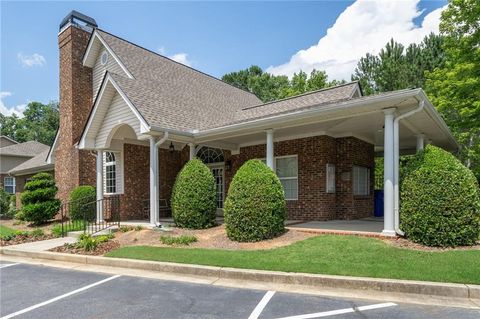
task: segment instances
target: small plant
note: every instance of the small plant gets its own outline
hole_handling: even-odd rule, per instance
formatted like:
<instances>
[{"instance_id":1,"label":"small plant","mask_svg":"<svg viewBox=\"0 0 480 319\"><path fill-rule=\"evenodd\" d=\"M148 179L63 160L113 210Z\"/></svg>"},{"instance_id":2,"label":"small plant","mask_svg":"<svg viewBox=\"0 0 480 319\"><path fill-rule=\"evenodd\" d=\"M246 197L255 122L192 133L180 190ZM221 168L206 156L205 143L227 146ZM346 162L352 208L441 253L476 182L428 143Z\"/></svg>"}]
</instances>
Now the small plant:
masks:
<instances>
[{"instance_id":1,"label":"small plant","mask_svg":"<svg viewBox=\"0 0 480 319\"><path fill-rule=\"evenodd\" d=\"M44 231L41 229L38 228L36 229L32 231L31 230L31 235L34 237L39 237L44 236Z\"/></svg>"},{"instance_id":2,"label":"small plant","mask_svg":"<svg viewBox=\"0 0 480 319\"><path fill-rule=\"evenodd\" d=\"M195 229L202 229L211 227L215 225L216 211L216 189L214 177L208 167L198 159L192 159L184 166L177 176L172 193L172 214L175 224L180 227Z\"/></svg>"},{"instance_id":3,"label":"small plant","mask_svg":"<svg viewBox=\"0 0 480 319\"><path fill-rule=\"evenodd\" d=\"M161 242L166 245L188 245L192 243L197 242L197 238L195 236L185 235L174 237L176 236L161 236L160 239Z\"/></svg>"},{"instance_id":4,"label":"small plant","mask_svg":"<svg viewBox=\"0 0 480 319\"><path fill-rule=\"evenodd\" d=\"M23 211L25 220L37 224L45 223L47 221L53 218L57 213L60 207L60 200L56 198L57 188L52 175L45 173L38 173L32 177L30 181L26 182L25 189L21 196L22 206L23 204L22 211Z\"/></svg>"},{"instance_id":5,"label":"small plant","mask_svg":"<svg viewBox=\"0 0 480 319\"><path fill-rule=\"evenodd\" d=\"M18 237L28 237L32 234L30 233L31 232L18 230L14 232L14 233L6 235L1 236L1 239L5 241L9 241L14 239Z\"/></svg>"},{"instance_id":6,"label":"small plant","mask_svg":"<svg viewBox=\"0 0 480 319\"><path fill-rule=\"evenodd\" d=\"M124 232L122 233L128 232L134 229L133 227L129 226L120 226L119 229L120 232Z\"/></svg>"},{"instance_id":7,"label":"small plant","mask_svg":"<svg viewBox=\"0 0 480 319\"><path fill-rule=\"evenodd\" d=\"M136 227L135 225L135 231L140 231L144 229L141 225L137 225Z\"/></svg>"},{"instance_id":8,"label":"small plant","mask_svg":"<svg viewBox=\"0 0 480 319\"><path fill-rule=\"evenodd\" d=\"M13 223L14 226L21 225L25 224L25 221L21 220L15 220Z\"/></svg>"},{"instance_id":9,"label":"small plant","mask_svg":"<svg viewBox=\"0 0 480 319\"><path fill-rule=\"evenodd\" d=\"M83 220L84 216L89 222L95 220L96 216L96 192L95 187L91 186L77 186L70 194L70 212L69 210L70 219L75 220Z\"/></svg>"},{"instance_id":10,"label":"small plant","mask_svg":"<svg viewBox=\"0 0 480 319\"><path fill-rule=\"evenodd\" d=\"M76 247L79 248L83 249L86 251L91 251L96 249L98 245L98 244L97 240L90 235L86 234L81 234L76 244Z\"/></svg>"}]
</instances>

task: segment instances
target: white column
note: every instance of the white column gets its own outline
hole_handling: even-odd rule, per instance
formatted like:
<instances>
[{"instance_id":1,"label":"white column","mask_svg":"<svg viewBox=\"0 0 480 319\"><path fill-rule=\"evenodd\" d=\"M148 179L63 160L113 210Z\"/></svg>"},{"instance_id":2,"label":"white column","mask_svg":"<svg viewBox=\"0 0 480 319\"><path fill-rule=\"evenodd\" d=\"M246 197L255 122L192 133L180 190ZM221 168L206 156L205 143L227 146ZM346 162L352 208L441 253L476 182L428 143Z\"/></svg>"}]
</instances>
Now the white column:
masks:
<instances>
[{"instance_id":1,"label":"white column","mask_svg":"<svg viewBox=\"0 0 480 319\"><path fill-rule=\"evenodd\" d=\"M416 151L417 153L422 150L424 149L425 135L423 134L420 134L416 135Z\"/></svg>"},{"instance_id":2,"label":"white column","mask_svg":"<svg viewBox=\"0 0 480 319\"><path fill-rule=\"evenodd\" d=\"M273 132L273 129L268 129L270 130L266 130L266 163L268 167L275 171L274 152Z\"/></svg>"},{"instance_id":3,"label":"white column","mask_svg":"<svg viewBox=\"0 0 480 319\"><path fill-rule=\"evenodd\" d=\"M103 151L99 150L97 151L96 164L96 198L97 202L96 213L96 220L99 222L103 221L103 202L102 204L103 196Z\"/></svg>"},{"instance_id":4,"label":"white column","mask_svg":"<svg viewBox=\"0 0 480 319\"><path fill-rule=\"evenodd\" d=\"M394 217L394 146L394 129L393 125L395 108L384 109L385 118L384 129L384 227L383 234L391 236L395 236Z\"/></svg>"},{"instance_id":5,"label":"white column","mask_svg":"<svg viewBox=\"0 0 480 319\"><path fill-rule=\"evenodd\" d=\"M158 220L158 160L158 152L156 144L156 140L155 137L150 137L149 141L150 143L150 224L154 225Z\"/></svg>"},{"instance_id":6,"label":"white column","mask_svg":"<svg viewBox=\"0 0 480 319\"><path fill-rule=\"evenodd\" d=\"M187 144L189 145L189 160L192 160L195 156L195 144L191 143Z\"/></svg>"}]
</instances>

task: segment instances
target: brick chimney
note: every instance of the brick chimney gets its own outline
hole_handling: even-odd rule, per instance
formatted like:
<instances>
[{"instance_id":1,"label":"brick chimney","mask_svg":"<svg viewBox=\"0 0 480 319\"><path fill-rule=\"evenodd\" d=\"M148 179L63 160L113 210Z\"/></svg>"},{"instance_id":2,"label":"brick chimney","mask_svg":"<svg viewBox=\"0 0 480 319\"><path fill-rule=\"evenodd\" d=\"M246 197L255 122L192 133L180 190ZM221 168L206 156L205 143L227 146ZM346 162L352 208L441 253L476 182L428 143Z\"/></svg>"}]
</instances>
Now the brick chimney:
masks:
<instances>
[{"instance_id":1,"label":"brick chimney","mask_svg":"<svg viewBox=\"0 0 480 319\"><path fill-rule=\"evenodd\" d=\"M76 148L91 109L93 101L92 74L92 69L83 66L82 62L92 31L97 25L95 20L73 10L62 20L58 36L60 63L60 126L55 157L55 178L59 189L58 196L63 202L68 201L69 193L78 185L95 185L95 157L87 151Z\"/></svg>"}]
</instances>

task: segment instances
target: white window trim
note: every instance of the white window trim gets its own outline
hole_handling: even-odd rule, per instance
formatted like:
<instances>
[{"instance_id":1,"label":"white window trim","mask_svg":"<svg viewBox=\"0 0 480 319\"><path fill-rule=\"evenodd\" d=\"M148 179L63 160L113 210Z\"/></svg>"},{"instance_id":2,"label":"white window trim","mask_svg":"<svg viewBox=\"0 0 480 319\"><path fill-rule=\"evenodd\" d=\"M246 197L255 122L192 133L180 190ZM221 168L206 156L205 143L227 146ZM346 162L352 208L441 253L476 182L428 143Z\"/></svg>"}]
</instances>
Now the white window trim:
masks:
<instances>
[{"instance_id":1,"label":"white window trim","mask_svg":"<svg viewBox=\"0 0 480 319\"><path fill-rule=\"evenodd\" d=\"M352 191L354 196L370 196L371 192L370 190L371 186L371 177L370 179L371 172L369 167L362 166L358 165L354 165L352 171ZM367 177L366 184L366 194L359 194L355 192L355 185L356 181L354 172L355 167L357 167L362 168L367 170L366 179Z\"/></svg>"},{"instance_id":2,"label":"white window trim","mask_svg":"<svg viewBox=\"0 0 480 319\"><path fill-rule=\"evenodd\" d=\"M277 160L278 159L287 158L291 158L293 157L297 159L297 164L296 177L277 177L281 180L296 180L297 194L298 195L294 198L289 198L285 197L285 200L290 201L297 201L298 199L299 191L299 187L298 178L299 180L298 173L298 155L296 154L292 154L294 155L275 156L274 158L275 172L276 174ZM265 161L266 161L266 158L260 158L260 160Z\"/></svg>"},{"instance_id":3,"label":"white window trim","mask_svg":"<svg viewBox=\"0 0 480 319\"><path fill-rule=\"evenodd\" d=\"M9 187L13 187L13 192L8 194L15 194L16 192L16 181L15 177L11 176L6 176L5 178L4 176L3 186L5 191L6 191L5 188L8 186ZM7 185L6 180L8 179L13 181L12 185L8 185Z\"/></svg>"},{"instance_id":4,"label":"white window trim","mask_svg":"<svg viewBox=\"0 0 480 319\"><path fill-rule=\"evenodd\" d=\"M106 50L102 50L104 51L100 54L100 62L102 66L106 66L108 62L109 56L108 57L108 52ZM106 56L105 62L103 61L103 57Z\"/></svg>"},{"instance_id":5,"label":"white window trim","mask_svg":"<svg viewBox=\"0 0 480 319\"><path fill-rule=\"evenodd\" d=\"M103 194L108 196L109 195L116 195L123 194L124 177L123 166L123 152L114 150L105 150L103 153L104 158L103 159L103 163L102 167L103 171ZM106 171L106 167L111 165L115 165L115 192L107 192ZM106 164L106 153L113 153L115 156L115 164Z\"/></svg>"}]
</instances>

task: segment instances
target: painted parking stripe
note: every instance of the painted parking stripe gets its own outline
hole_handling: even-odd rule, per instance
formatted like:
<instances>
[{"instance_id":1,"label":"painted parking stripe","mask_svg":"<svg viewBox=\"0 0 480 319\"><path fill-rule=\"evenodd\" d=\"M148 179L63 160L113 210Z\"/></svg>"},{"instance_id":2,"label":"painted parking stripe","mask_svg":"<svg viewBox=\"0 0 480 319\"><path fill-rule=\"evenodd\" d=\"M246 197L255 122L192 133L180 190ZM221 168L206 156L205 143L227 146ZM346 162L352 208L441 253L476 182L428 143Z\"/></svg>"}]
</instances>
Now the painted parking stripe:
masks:
<instances>
[{"instance_id":1,"label":"painted parking stripe","mask_svg":"<svg viewBox=\"0 0 480 319\"><path fill-rule=\"evenodd\" d=\"M5 268L12 266L19 265L19 263L15 263L11 264L4 264L0 265L0 269Z\"/></svg>"},{"instance_id":2,"label":"painted parking stripe","mask_svg":"<svg viewBox=\"0 0 480 319\"><path fill-rule=\"evenodd\" d=\"M268 291L263 297L259 303L255 308L251 314L248 319L257 319L275 293L275 291Z\"/></svg>"},{"instance_id":3,"label":"painted parking stripe","mask_svg":"<svg viewBox=\"0 0 480 319\"><path fill-rule=\"evenodd\" d=\"M371 310L389 307L396 306L396 303L383 303L379 304L375 304L371 305L352 308L346 308L337 310L322 312L308 314L293 316L278 318L279 319L309 319L318 318L337 315L356 312L361 311Z\"/></svg>"},{"instance_id":4,"label":"painted parking stripe","mask_svg":"<svg viewBox=\"0 0 480 319\"><path fill-rule=\"evenodd\" d=\"M119 275L115 275L83 287L65 294L59 296L43 302L24 309L8 315L1 317L0 319L7 319L12 318L25 313L29 312L38 308L52 303L80 292L84 291L91 288L102 284L117 278L121 276Z\"/></svg>"}]
</instances>

